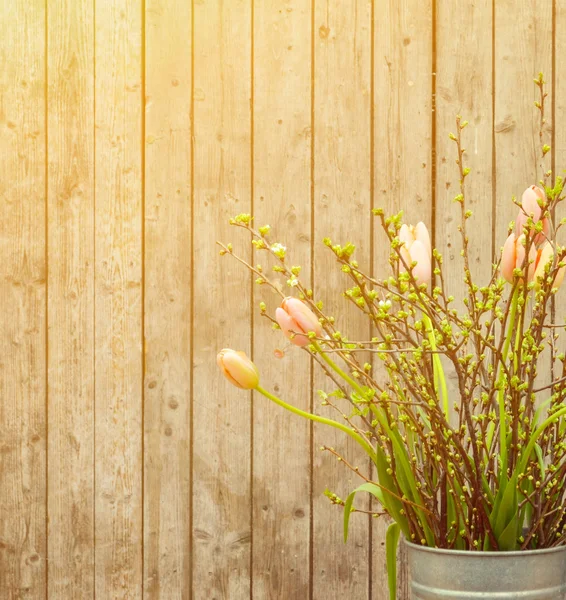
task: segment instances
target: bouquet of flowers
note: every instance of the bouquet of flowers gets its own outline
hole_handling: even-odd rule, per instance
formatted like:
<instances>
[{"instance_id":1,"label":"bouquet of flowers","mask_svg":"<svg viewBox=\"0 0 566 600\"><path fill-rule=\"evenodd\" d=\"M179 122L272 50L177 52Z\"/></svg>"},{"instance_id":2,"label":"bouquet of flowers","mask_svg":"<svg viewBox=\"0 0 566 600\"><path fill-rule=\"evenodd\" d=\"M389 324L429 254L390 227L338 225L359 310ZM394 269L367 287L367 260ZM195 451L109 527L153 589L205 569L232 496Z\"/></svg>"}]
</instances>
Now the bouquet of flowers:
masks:
<instances>
[{"instance_id":1,"label":"bouquet of flowers","mask_svg":"<svg viewBox=\"0 0 566 600\"><path fill-rule=\"evenodd\" d=\"M276 404L300 416L341 430L359 444L375 464L374 478L355 470L364 481L345 501L331 495L335 502L343 506L345 538L356 493L370 493L393 522L386 534L390 590L394 598L396 544L401 533L412 543L434 547L475 551L549 548L566 542L566 402L566 356L556 350L560 327L552 322L552 306L566 269L566 248L557 245L556 234L566 220L555 223L555 209L563 199L563 180L544 170L539 186L531 184L516 203L519 211L488 281L480 285L473 280L470 264L467 223L473 215L466 205L466 169L462 134L467 124L458 116L456 134L449 134L456 147L461 189L454 200L460 211L461 249L465 298L451 297L444 278L442 254L432 247L429 234L423 222L413 227L403 222L403 212L387 217L379 208L372 212L390 244L389 273L374 279L356 262L354 244L339 245L327 238L323 241L350 283L343 296L368 318L373 332L371 339L351 341L338 329L334 318L326 314L323 304L300 280L300 267L289 265L286 247L270 239L270 226L255 228L251 215L237 215L230 223L249 232L254 249L270 257L275 276L282 275L296 295L288 298L266 270L237 256L230 244L221 244L221 253L236 258L255 274L257 283L281 295L281 304L272 317L262 301L260 312L296 346L309 354L332 382L333 391L318 391L323 404L337 409L337 420L302 411L263 388L255 365L242 353L225 348L218 355L218 364L227 378L237 387L256 390ZM541 75L535 82L540 89L541 141L544 122L544 83ZM449 392L446 375L449 368L458 386ZM551 148L542 144L542 160Z\"/></svg>"}]
</instances>

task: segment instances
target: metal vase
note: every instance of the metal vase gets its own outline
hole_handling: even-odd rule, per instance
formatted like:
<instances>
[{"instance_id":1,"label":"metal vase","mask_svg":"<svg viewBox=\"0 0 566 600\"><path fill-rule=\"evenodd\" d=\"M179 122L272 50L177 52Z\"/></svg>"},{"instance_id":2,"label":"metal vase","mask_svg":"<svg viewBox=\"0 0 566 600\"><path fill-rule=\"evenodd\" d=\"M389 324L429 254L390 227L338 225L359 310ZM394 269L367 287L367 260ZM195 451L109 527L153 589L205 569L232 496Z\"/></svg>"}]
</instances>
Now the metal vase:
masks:
<instances>
[{"instance_id":1,"label":"metal vase","mask_svg":"<svg viewBox=\"0 0 566 600\"><path fill-rule=\"evenodd\" d=\"M566 600L566 546L551 549L505 552L477 552L437 549L414 545L404 540L407 550L410 578L411 600Z\"/></svg>"}]
</instances>

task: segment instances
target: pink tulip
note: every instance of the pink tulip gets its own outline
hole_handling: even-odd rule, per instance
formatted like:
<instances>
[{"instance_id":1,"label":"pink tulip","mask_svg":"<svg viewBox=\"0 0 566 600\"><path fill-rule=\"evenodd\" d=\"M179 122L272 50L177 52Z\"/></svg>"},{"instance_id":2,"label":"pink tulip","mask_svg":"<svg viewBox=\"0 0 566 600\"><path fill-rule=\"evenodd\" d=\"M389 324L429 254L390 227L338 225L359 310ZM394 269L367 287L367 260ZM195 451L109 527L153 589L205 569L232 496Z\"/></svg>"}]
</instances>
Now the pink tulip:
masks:
<instances>
[{"instance_id":1,"label":"pink tulip","mask_svg":"<svg viewBox=\"0 0 566 600\"><path fill-rule=\"evenodd\" d=\"M285 335L294 345L302 347L309 344L309 338L307 334L313 331L318 338L322 335L322 327L317 317L306 304L297 298L288 297L283 300L280 308L277 308L275 315L277 322Z\"/></svg>"},{"instance_id":2,"label":"pink tulip","mask_svg":"<svg viewBox=\"0 0 566 600\"><path fill-rule=\"evenodd\" d=\"M244 352L227 349L222 349L217 356L217 363L224 375L232 384L241 389L255 389L259 383L259 373L257 368Z\"/></svg>"},{"instance_id":3,"label":"pink tulip","mask_svg":"<svg viewBox=\"0 0 566 600\"><path fill-rule=\"evenodd\" d=\"M507 239L502 250L501 265L501 274L507 282L513 283L514 277L513 273L515 269L522 269L525 258L526 251L525 242L526 239L524 234L517 237L515 233L511 233ZM527 278L528 282L532 281L535 268L536 252L534 244L531 244L529 255L530 263L528 267Z\"/></svg>"},{"instance_id":4,"label":"pink tulip","mask_svg":"<svg viewBox=\"0 0 566 600\"><path fill-rule=\"evenodd\" d=\"M545 277L545 268L550 262L551 268L554 258L554 250L552 246L548 241L542 247L538 249L535 263L534 280L538 282L539 278L542 279ZM554 279L553 286L557 288L562 284L566 271L566 267L561 267L556 274Z\"/></svg>"},{"instance_id":5,"label":"pink tulip","mask_svg":"<svg viewBox=\"0 0 566 600\"><path fill-rule=\"evenodd\" d=\"M524 228L530 216L535 224L541 220L542 213L542 209L538 202L545 200L545 192L538 187L533 185L526 189L522 196L521 209L517 217L515 232L518 237L523 233ZM540 244L545 241L549 233L549 223L547 218L542 218L543 232L535 237L535 244Z\"/></svg>"},{"instance_id":6,"label":"pink tulip","mask_svg":"<svg viewBox=\"0 0 566 600\"><path fill-rule=\"evenodd\" d=\"M415 226L410 226L403 224L399 232L399 239L403 244L400 250L402 258L409 267L413 262L417 263L411 272L418 283L426 283L430 282L432 274L431 260L432 256L432 251L429 233L424 223L420 222ZM400 266L402 273L406 270L402 263Z\"/></svg>"}]
</instances>

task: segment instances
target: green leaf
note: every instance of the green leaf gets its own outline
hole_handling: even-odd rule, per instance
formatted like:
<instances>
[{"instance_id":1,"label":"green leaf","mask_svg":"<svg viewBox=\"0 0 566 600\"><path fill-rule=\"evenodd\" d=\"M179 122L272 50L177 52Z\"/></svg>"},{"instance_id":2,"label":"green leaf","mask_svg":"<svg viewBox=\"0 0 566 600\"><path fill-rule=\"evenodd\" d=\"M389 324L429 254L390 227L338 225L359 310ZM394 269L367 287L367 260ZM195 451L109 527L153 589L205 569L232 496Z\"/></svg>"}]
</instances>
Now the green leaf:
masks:
<instances>
[{"instance_id":1,"label":"green leaf","mask_svg":"<svg viewBox=\"0 0 566 600\"><path fill-rule=\"evenodd\" d=\"M404 492L409 499L418 506L422 506L423 502L418 490L417 484L409 459L406 446L397 429L391 429L384 414L379 407L372 404L370 408L382 427L385 433L391 440L397 470L397 480L401 486L402 482L408 486L409 493ZM434 546L434 536L427 520L426 513L420 508L414 507L423 528L423 532L429 546ZM384 484L380 474L379 483ZM395 516L396 521L400 522Z\"/></svg>"},{"instance_id":2,"label":"green leaf","mask_svg":"<svg viewBox=\"0 0 566 600\"><path fill-rule=\"evenodd\" d=\"M386 561L388 577L389 596L390 600L396 600L397 574L397 565L396 561L398 544L400 533L400 528L398 524L394 522L388 528L386 534Z\"/></svg>"},{"instance_id":3,"label":"green leaf","mask_svg":"<svg viewBox=\"0 0 566 600\"><path fill-rule=\"evenodd\" d=\"M489 503L493 505L494 499L494 497L489 485L487 478L484 472L482 470L481 474L482 482L482 488L485 495L486 493Z\"/></svg>"},{"instance_id":4,"label":"green leaf","mask_svg":"<svg viewBox=\"0 0 566 600\"><path fill-rule=\"evenodd\" d=\"M536 456L537 456L539 468L540 468L541 475L541 479L544 480L545 478L545 468L543 456L541 447L536 442L534 446Z\"/></svg>"},{"instance_id":5,"label":"green leaf","mask_svg":"<svg viewBox=\"0 0 566 600\"><path fill-rule=\"evenodd\" d=\"M486 444L487 448L491 448L493 439L493 437L495 430L495 423L494 421L490 421L487 428L486 440Z\"/></svg>"},{"instance_id":6,"label":"green leaf","mask_svg":"<svg viewBox=\"0 0 566 600\"><path fill-rule=\"evenodd\" d=\"M344 505L344 540L346 543L348 536L349 522L353 503L356 493L364 491L370 493L375 496L380 503L386 508L386 503L383 492L377 485L370 483L366 483L353 490L348 496Z\"/></svg>"},{"instance_id":7,"label":"green leaf","mask_svg":"<svg viewBox=\"0 0 566 600\"><path fill-rule=\"evenodd\" d=\"M538 422L542 411L551 403L552 399L552 398L553 397L549 398L540 405L536 411L533 417L532 428L536 428L538 426Z\"/></svg>"},{"instance_id":8,"label":"green leaf","mask_svg":"<svg viewBox=\"0 0 566 600\"><path fill-rule=\"evenodd\" d=\"M500 550L511 550L515 549L516 544L518 509L517 476L516 470L506 486L502 496L494 527L494 533Z\"/></svg>"},{"instance_id":9,"label":"green leaf","mask_svg":"<svg viewBox=\"0 0 566 600\"><path fill-rule=\"evenodd\" d=\"M382 449L377 446L376 457L376 465L379 482L384 495L382 504L387 511L394 520L399 523L404 535L409 539L410 535L407 519L404 515L404 507L402 502L396 497L391 494L393 493L400 494L394 479L389 473L390 466ZM386 492L390 489L390 493Z\"/></svg>"},{"instance_id":10,"label":"green leaf","mask_svg":"<svg viewBox=\"0 0 566 600\"><path fill-rule=\"evenodd\" d=\"M393 430L389 429L387 432L391 439L393 444L395 458L397 466L402 466L397 475L398 481L401 483L400 473L402 472L404 476L404 481L409 487L407 497L411 499L416 505L423 505L422 499L418 491L416 482L403 441L398 430ZM420 519L425 537L429 546L434 546L434 536L427 520L426 514L421 508L415 508Z\"/></svg>"},{"instance_id":11,"label":"green leaf","mask_svg":"<svg viewBox=\"0 0 566 600\"><path fill-rule=\"evenodd\" d=\"M498 545L500 551L512 551L517 549L517 533L518 525L517 512L515 512L515 517L511 519L506 527L498 538Z\"/></svg>"}]
</instances>

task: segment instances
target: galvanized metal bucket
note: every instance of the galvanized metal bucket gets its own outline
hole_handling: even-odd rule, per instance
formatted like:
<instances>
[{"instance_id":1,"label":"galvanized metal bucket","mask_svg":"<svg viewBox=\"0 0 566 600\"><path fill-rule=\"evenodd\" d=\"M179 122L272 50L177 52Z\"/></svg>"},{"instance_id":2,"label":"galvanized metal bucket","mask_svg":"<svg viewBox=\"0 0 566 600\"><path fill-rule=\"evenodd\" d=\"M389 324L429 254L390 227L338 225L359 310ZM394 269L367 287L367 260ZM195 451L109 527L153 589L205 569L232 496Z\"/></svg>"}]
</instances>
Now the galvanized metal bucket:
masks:
<instances>
[{"instance_id":1,"label":"galvanized metal bucket","mask_svg":"<svg viewBox=\"0 0 566 600\"><path fill-rule=\"evenodd\" d=\"M418 546L404 540L407 549L410 577L411 600L566 600L566 546L550 549L507 552L476 552L436 549Z\"/></svg>"}]
</instances>

